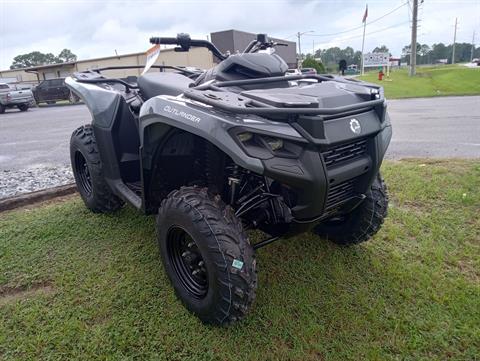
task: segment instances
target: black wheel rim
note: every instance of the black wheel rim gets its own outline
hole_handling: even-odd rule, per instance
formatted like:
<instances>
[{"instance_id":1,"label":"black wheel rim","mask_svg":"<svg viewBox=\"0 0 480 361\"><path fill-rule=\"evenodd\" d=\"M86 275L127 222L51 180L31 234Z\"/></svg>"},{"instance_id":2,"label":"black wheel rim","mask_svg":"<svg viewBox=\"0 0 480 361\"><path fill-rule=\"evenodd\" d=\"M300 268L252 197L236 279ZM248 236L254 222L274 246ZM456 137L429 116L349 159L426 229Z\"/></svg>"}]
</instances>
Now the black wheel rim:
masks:
<instances>
[{"instance_id":1,"label":"black wheel rim","mask_svg":"<svg viewBox=\"0 0 480 361\"><path fill-rule=\"evenodd\" d=\"M170 263L184 288L194 297L200 299L205 297L208 291L208 275L205 264L197 245L192 237L182 228L178 226L172 226L168 232L167 237L167 250Z\"/></svg>"},{"instance_id":2,"label":"black wheel rim","mask_svg":"<svg viewBox=\"0 0 480 361\"><path fill-rule=\"evenodd\" d=\"M85 158L81 152L77 151L75 154L75 159L74 164L78 182L78 186L89 196L92 192L92 186L89 169L88 168L87 163Z\"/></svg>"}]
</instances>

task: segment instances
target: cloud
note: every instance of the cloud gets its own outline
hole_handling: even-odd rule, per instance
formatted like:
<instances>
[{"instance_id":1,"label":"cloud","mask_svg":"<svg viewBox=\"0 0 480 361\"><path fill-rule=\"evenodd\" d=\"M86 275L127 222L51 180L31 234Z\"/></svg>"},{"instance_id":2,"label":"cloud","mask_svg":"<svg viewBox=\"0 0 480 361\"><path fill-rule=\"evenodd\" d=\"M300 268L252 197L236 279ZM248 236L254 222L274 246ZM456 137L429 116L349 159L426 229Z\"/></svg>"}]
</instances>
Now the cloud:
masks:
<instances>
[{"instance_id":1,"label":"cloud","mask_svg":"<svg viewBox=\"0 0 480 361\"><path fill-rule=\"evenodd\" d=\"M157 35L172 36L180 32L188 32L194 37L205 38L210 32L231 29L268 33L273 36L296 40L295 33L312 30L317 34L336 33L360 26L359 29L340 34L320 37L307 34L301 38L303 51L310 51L315 42L315 48L333 46L350 46L357 50L361 48L362 34L361 21L365 7L365 0L337 1L293 1L254 0L167 1L73 0L22 1L0 0L0 69L8 68L14 56L36 50L57 54L64 48L69 48L82 59L112 55L116 49L120 53L143 51L149 47L148 38ZM451 43L453 36L454 16L459 17L458 42L469 42L474 28L480 36L480 0L443 1L439 0L425 0L420 9L419 42L431 44L435 42ZM370 50L379 45L386 44L394 54L399 55L402 47L410 42L409 10L406 5L397 11L373 24L367 26L366 49ZM369 0L369 21L379 17L405 2L407 0ZM403 22L407 24L384 29Z\"/></svg>"}]
</instances>

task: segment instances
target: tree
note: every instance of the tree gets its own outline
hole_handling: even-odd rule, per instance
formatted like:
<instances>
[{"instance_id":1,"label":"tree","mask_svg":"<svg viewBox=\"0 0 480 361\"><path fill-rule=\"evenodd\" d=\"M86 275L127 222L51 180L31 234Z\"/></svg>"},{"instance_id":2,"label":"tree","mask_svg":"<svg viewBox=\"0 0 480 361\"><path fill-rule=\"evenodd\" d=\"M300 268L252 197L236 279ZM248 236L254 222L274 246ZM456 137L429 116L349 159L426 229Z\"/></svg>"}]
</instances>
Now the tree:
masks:
<instances>
[{"instance_id":1,"label":"tree","mask_svg":"<svg viewBox=\"0 0 480 361\"><path fill-rule=\"evenodd\" d=\"M390 57L391 55L387 46L385 45L381 45L380 47L376 47L373 49L373 53L389 53Z\"/></svg>"},{"instance_id":2,"label":"tree","mask_svg":"<svg viewBox=\"0 0 480 361\"><path fill-rule=\"evenodd\" d=\"M437 61L436 60L449 58L449 55L447 47L442 43L437 43L439 44L433 44L431 54L432 63L433 62Z\"/></svg>"},{"instance_id":3,"label":"tree","mask_svg":"<svg viewBox=\"0 0 480 361\"><path fill-rule=\"evenodd\" d=\"M42 65L62 63L66 61L75 61L78 57L68 49L63 49L59 56L55 56L51 53L47 53L45 54L38 51L34 51L26 54L22 54L15 57L14 58L10 69L17 69L22 68Z\"/></svg>"},{"instance_id":4,"label":"tree","mask_svg":"<svg viewBox=\"0 0 480 361\"><path fill-rule=\"evenodd\" d=\"M63 62L72 62L77 60L77 56L70 51L72 50L67 49L63 49L58 56L59 59L63 60Z\"/></svg>"},{"instance_id":5,"label":"tree","mask_svg":"<svg viewBox=\"0 0 480 361\"><path fill-rule=\"evenodd\" d=\"M325 73L325 69L322 63L319 62L314 59L311 55L307 55L307 57L302 63L302 68L312 68L316 69L317 73L321 74L324 73Z\"/></svg>"},{"instance_id":6,"label":"tree","mask_svg":"<svg viewBox=\"0 0 480 361\"><path fill-rule=\"evenodd\" d=\"M430 63L430 56L429 56L431 51L430 47L426 44L422 44L420 47L419 53L420 55L420 64L426 64Z\"/></svg>"}]
</instances>

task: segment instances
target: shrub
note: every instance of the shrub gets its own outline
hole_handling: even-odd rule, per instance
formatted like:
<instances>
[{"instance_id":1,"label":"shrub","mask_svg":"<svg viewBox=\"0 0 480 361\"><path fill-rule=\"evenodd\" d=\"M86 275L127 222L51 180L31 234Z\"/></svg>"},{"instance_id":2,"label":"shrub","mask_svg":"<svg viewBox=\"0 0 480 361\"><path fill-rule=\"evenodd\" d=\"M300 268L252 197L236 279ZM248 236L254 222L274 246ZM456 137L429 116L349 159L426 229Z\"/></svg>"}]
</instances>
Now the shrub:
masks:
<instances>
[{"instance_id":1,"label":"shrub","mask_svg":"<svg viewBox=\"0 0 480 361\"><path fill-rule=\"evenodd\" d=\"M314 58L308 57L302 62L302 68L312 68L316 69L317 73L321 74L326 73L324 66L321 62L316 61Z\"/></svg>"}]
</instances>

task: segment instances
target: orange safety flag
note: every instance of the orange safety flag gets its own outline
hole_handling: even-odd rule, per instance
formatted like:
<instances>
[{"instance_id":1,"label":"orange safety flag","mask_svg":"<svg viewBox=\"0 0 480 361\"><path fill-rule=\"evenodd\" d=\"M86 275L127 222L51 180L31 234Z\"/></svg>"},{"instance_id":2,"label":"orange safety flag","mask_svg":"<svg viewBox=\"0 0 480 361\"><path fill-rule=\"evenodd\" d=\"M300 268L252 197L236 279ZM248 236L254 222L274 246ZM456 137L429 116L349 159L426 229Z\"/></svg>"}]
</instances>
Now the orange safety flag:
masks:
<instances>
[{"instance_id":1,"label":"orange safety flag","mask_svg":"<svg viewBox=\"0 0 480 361\"><path fill-rule=\"evenodd\" d=\"M141 75L145 74L156 61L157 60L160 53L160 44L156 44L146 52L146 62L145 67Z\"/></svg>"}]
</instances>

